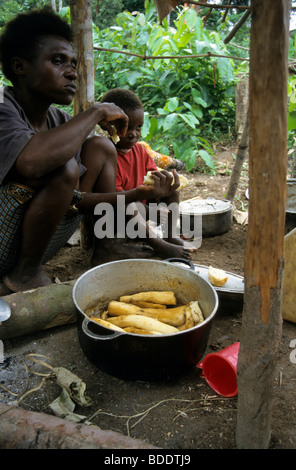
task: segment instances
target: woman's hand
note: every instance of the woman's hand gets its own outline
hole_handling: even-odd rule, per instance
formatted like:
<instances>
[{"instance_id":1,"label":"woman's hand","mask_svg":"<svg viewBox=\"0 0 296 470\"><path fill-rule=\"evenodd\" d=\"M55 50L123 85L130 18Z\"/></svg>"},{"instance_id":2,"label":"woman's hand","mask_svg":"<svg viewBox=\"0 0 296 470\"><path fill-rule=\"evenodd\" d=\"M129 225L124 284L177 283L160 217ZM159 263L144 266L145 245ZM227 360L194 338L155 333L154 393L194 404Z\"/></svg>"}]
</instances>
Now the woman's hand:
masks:
<instances>
[{"instance_id":1,"label":"woman's hand","mask_svg":"<svg viewBox=\"0 0 296 470\"><path fill-rule=\"evenodd\" d=\"M128 117L121 108L113 103L109 103L97 103L94 105L100 113L102 117L99 117L98 123L102 129L108 132L112 136L116 129L118 136L124 137L126 133L128 126Z\"/></svg>"}]
</instances>

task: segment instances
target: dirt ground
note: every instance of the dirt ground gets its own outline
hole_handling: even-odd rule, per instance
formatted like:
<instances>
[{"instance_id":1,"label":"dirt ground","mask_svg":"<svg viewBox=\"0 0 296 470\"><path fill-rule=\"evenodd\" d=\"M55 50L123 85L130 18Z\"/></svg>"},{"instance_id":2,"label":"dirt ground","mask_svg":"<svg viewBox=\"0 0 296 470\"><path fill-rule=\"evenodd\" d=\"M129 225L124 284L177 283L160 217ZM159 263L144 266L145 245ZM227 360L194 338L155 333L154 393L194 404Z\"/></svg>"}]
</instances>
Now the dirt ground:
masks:
<instances>
[{"instance_id":1,"label":"dirt ground","mask_svg":"<svg viewBox=\"0 0 296 470\"><path fill-rule=\"evenodd\" d=\"M142 440L159 448L172 450L197 449L236 449L236 438L237 397L224 398L214 392L200 375L198 368L194 368L187 374L171 381L157 382L126 381L109 375L97 369L84 355L79 344L75 325L68 325L25 337L4 341L5 362L0 365L0 383L20 396L29 383L29 389L39 384L42 378L31 372L27 373L25 363L31 370L48 371L28 359L28 353L41 354L52 358L55 365L63 367L78 375L86 384L86 395L92 399L92 406L76 406L75 413L86 416L88 421L104 430L111 430ZM284 321L281 346L274 377L271 449L296 449L296 411L295 407L296 373L296 364L291 361L291 341L296 338L296 324ZM193 263L214 266L242 276L244 271L244 251L247 234L247 226L234 221L231 228L226 234L203 239L202 245L192 259ZM237 149L220 148L216 155L217 175L213 176L199 173L186 175L191 184L182 193L183 200L196 196L205 197L225 198L234 161L232 153ZM221 304L214 321L205 355L210 352L219 350L239 340L242 320L242 298L240 297L227 304ZM79 246L67 246L54 259L47 263L46 270L55 279L62 281L75 279L89 268L88 258ZM29 394L20 404L27 410L37 411L52 414L49 404L59 396L61 389L54 381L48 380L38 391ZM248 183L246 162L234 203L235 208L242 212L248 209L246 191ZM0 401L11 404L17 397L0 388Z\"/></svg>"}]
</instances>

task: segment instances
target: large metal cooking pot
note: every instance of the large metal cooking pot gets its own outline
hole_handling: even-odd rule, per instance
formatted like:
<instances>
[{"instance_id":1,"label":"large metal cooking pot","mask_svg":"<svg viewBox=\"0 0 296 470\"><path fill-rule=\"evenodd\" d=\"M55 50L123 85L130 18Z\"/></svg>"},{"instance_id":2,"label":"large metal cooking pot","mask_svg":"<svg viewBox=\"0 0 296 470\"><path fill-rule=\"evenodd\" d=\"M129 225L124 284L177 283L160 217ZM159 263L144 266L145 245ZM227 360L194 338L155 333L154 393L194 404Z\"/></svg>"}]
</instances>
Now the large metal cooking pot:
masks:
<instances>
[{"instance_id":1,"label":"large metal cooking pot","mask_svg":"<svg viewBox=\"0 0 296 470\"><path fill-rule=\"evenodd\" d=\"M98 266L88 271L78 278L73 287L73 298L78 318L78 336L81 347L86 356L100 369L117 377L135 380L154 380L163 379L181 374L197 364L206 348L213 320L218 307L218 297L212 286L191 269L173 264L169 260L165 261L132 259L112 262ZM186 304L191 301L198 300L206 321L190 329L173 334L155 336L126 333L114 331L97 324L85 314L86 308L97 303L103 311L110 300L118 300L120 296L150 290L170 290L174 291L180 304Z\"/></svg>"}]
</instances>

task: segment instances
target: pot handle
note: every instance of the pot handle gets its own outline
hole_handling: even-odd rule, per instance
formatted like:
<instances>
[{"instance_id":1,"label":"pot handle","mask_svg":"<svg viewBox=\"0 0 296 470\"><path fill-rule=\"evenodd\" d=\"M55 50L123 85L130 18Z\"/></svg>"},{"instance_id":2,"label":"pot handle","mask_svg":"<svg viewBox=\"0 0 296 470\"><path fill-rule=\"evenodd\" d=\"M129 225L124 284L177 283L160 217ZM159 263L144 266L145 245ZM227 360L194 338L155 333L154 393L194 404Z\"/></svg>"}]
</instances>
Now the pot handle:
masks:
<instances>
[{"instance_id":1,"label":"pot handle","mask_svg":"<svg viewBox=\"0 0 296 470\"><path fill-rule=\"evenodd\" d=\"M191 270L195 271L195 269L194 265L191 261L180 258L167 258L169 259L165 259L165 261L170 262L177 262L187 264L190 268Z\"/></svg>"},{"instance_id":2,"label":"pot handle","mask_svg":"<svg viewBox=\"0 0 296 470\"><path fill-rule=\"evenodd\" d=\"M84 318L84 319L81 326L83 333L84 333L89 337L93 339L104 340L108 341L117 338L117 337L122 335L123 333L113 330L109 329L112 333L108 335L99 335L91 331L88 327L89 324L91 320L87 318ZM106 329L108 329L98 324L97 325L97 326Z\"/></svg>"}]
</instances>

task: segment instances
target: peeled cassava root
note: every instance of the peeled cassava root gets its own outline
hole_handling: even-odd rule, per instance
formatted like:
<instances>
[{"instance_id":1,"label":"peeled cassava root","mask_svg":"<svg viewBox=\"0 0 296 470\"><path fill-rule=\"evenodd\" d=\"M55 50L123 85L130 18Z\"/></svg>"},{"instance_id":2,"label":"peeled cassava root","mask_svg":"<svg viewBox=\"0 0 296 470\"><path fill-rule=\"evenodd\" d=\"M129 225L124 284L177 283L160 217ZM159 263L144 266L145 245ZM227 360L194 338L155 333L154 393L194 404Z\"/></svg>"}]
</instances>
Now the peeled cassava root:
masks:
<instances>
[{"instance_id":1,"label":"peeled cassava root","mask_svg":"<svg viewBox=\"0 0 296 470\"><path fill-rule=\"evenodd\" d=\"M155 182L151 175L152 172L150 170L144 178L143 184L152 185L154 185ZM178 191L186 187L188 184L189 183L186 177L182 175L179 175L180 185L177 190ZM175 179L174 178L172 184L174 184ZM158 169L158 171L163 171L160 169Z\"/></svg>"},{"instance_id":2,"label":"peeled cassava root","mask_svg":"<svg viewBox=\"0 0 296 470\"><path fill-rule=\"evenodd\" d=\"M117 131L115 127L115 126L112 125L112 129L114 130L114 133L110 136L114 144L116 144L120 141L120 137L118 136Z\"/></svg>"},{"instance_id":3,"label":"peeled cassava root","mask_svg":"<svg viewBox=\"0 0 296 470\"><path fill-rule=\"evenodd\" d=\"M208 277L209 281L213 286L220 287L224 285L227 281L228 280L228 276L225 271L220 269L214 268L211 265L208 270Z\"/></svg>"},{"instance_id":4,"label":"peeled cassava root","mask_svg":"<svg viewBox=\"0 0 296 470\"><path fill-rule=\"evenodd\" d=\"M107 309L98 317L97 315L91 316L91 319L102 325L115 330L129 333L142 334L150 334L155 335L176 333L193 327L203 322L204 318L201 310L198 301L192 301L185 305L180 306L176 306L177 300L174 293L170 291L166 292L152 291L154 292L143 292L126 296L121 296L119 301L115 300L109 302ZM146 307L140 306L141 302L145 303Z\"/></svg>"},{"instance_id":5,"label":"peeled cassava root","mask_svg":"<svg viewBox=\"0 0 296 470\"><path fill-rule=\"evenodd\" d=\"M177 305L177 300L175 294L171 291L148 291L126 296L121 296L119 300L122 302L143 302L159 304L164 305Z\"/></svg>"}]
</instances>

